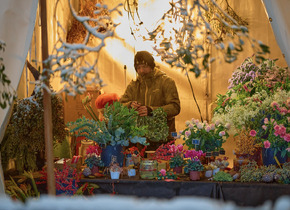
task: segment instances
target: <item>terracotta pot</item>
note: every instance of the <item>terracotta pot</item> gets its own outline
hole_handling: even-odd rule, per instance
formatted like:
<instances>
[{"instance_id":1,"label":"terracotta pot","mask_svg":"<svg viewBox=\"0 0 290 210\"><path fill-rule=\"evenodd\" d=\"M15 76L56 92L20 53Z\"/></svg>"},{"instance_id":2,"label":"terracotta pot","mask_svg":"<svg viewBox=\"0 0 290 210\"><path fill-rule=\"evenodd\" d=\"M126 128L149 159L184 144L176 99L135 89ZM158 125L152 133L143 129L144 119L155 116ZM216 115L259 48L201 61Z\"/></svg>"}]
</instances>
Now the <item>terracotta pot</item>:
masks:
<instances>
[{"instance_id":1,"label":"terracotta pot","mask_svg":"<svg viewBox=\"0 0 290 210\"><path fill-rule=\"evenodd\" d=\"M182 172L182 166L177 167L173 168L173 172L175 172L177 174L181 174Z\"/></svg>"},{"instance_id":2,"label":"terracotta pot","mask_svg":"<svg viewBox=\"0 0 290 210\"><path fill-rule=\"evenodd\" d=\"M200 180L200 171L190 171L190 180L195 181Z\"/></svg>"},{"instance_id":3,"label":"terracotta pot","mask_svg":"<svg viewBox=\"0 0 290 210\"><path fill-rule=\"evenodd\" d=\"M99 172L99 167L97 166L93 166L92 170L91 168L91 172L94 176L94 174Z\"/></svg>"}]
</instances>

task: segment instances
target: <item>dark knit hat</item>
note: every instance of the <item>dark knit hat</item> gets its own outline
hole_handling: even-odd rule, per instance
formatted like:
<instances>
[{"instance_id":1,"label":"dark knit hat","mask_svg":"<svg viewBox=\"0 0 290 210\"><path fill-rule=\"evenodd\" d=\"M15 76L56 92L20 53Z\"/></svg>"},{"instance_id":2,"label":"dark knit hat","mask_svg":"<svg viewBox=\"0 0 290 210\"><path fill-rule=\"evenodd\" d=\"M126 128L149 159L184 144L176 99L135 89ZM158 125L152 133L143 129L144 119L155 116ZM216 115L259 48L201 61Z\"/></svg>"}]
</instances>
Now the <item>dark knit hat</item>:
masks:
<instances>
[{"instance_id":1,"label":"dark knit hat","mask_svg":"<svg viewBox=\"0 0 290 210\"><path fill-rule=\"evenodd\" d=\"M134 64L135 70L137 70L137 66L141 64L145 64L149 66L153 69L155 68L155 64L153 56L148 52L146 51L141 51L137 52L134 58Z\"/></svg>"}]
</instances>

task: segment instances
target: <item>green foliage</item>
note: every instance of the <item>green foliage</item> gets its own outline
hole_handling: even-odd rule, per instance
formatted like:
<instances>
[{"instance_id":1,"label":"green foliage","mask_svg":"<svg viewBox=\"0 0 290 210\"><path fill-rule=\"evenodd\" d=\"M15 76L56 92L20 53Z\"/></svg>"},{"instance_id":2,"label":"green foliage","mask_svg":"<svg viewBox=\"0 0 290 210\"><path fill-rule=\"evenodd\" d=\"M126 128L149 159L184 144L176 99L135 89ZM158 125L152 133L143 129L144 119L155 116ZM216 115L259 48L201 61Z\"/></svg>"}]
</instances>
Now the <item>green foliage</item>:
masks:
<instances>
[{"instance_id":1,"label":"green foliage","mask_svg":"<svg viewBox=\"0 0 290 210\"><path fill-rule=\"evenodd\" d=\"M68 159L72 157L71 156L70 146L67 138L61 142L57 143L54 148L54 156L56 157Z\"/></svg>"},{"instance_id":2,"label":"green foliage","mask_svg":"<svg viewBox=\"0 0 290 210\"><path fill-rule=\"evenodd\" d=\"M231 175L230 174L223 171L221 171L217 172L213 177L213 180L216 181L233 181L233 179Z\"/></svg>"},{"instance_id":3,"label":"green foliage","mask_svg":"<svg viewBox=\"0 0 290 210\"><path fill-rule=\"evenodd\" d=\"M37 197L37 199L40 195L37 188L32 172L26 172L25 170L23 175L27 178L31 180L32 188L30 184L25 184L27 183L22 184L22 182L18 187L18 185L12 177L10 175L10 179L11 181L6 182L6 193L14 199L16 199L21 201L24 203L26 202L28 198L35 197Z\"/></svg>"},{"instance_id":4,"label":"green foliage","mask_svg":"<svg viewBox=\"0 0 290 210\"><path fill-rule=\"evenodd\" d=\"M178 156L174 156L173 158L172 156L169 162L170 168L174 168L177 167L182 166L186 163L185 162L183 158L184 157Z\"/></svg>"},{"instance_id":5,"label":"green foliage","mask_svg":"<svg viewBox=\"0 0 290 210\"><path fill-rule=\"evenodd\" d=\"M104 109L104 117L102 121L90 120L84 117L76 120L75 122L69 122L68 125L70 128L70 132L74 133L78 136L83 136L98 143L100 145L110 145L114 146L117 145L128 146L129 142L136 143L147 145L145 136L147 132L147 127L143 126L137 127L137 120L138 114L136 110L130 109L118 102L114 102L111 106L106 105Z\"/></svg>"},{"instance_id":6,"label":"green foliage","mask_svg":"<svg viewBox=\"0 0 290 210\"><path fill-rule=\"evenodd\" d=\"M203 171L204 169L204 167L199 160L187 160L186 165L185 163L184 171L185 173L189 173L189 171Z\"/></svg>"},{"instance_id":7,"label":"green foliage","mask_svg":"<svg viewBox=\"0 0 290 210\"><path fill-rule=\"evenodd\" d=\"M254 162L249 162L249 164L247 165L241 166L240 173L241 171L241 176L240 178L241 182L262 182L263 180L263 176L265 175L269 175L274 177L274 180L280 183L289 184L290 182L290 163L284 163L283 168L278 168L274 165L265 166L261 166L259 167L256 162L252 161Z\"/></svg>"},{"instance_id":8,"label":"green foliage","mask_svg":"<svg viewBox=\"0 0 290 210\"><path fill-rule=\"evenodd\" d=\"M40 152L44 154L45 149L44 124L43 114L44 116L43 101L43 93L37 93L37 94L25 99L17 100L14 105L12 115L9 123L5 132L4 138L1 144L1 152L4 169L7 166L9 159L15 159L17 170L22 173L25 170L37 170L36 162L38 161L37 156ZM53 140L55 144L64 140L67 134L63 116L63 105L61 100L57 95L52 95L52 111L53 133Z\"/></svg>"},{"instance_id":9,"label":"green foliage","mask_svg":"<svg viewBox=\"0 0 290 210\"><path fill-rule=\"evenodd\" d=\"M162 141L166 141L167 136L168 138L169 129L167 123L167 115L163 108L160 107L152 111L152 116L146 116L142 117L138 116L137 123L138 127L142 126L146 126L148 129L148 133L144 136L147 138L151 141L156 142Z\"/></svg>"}]
</instances>

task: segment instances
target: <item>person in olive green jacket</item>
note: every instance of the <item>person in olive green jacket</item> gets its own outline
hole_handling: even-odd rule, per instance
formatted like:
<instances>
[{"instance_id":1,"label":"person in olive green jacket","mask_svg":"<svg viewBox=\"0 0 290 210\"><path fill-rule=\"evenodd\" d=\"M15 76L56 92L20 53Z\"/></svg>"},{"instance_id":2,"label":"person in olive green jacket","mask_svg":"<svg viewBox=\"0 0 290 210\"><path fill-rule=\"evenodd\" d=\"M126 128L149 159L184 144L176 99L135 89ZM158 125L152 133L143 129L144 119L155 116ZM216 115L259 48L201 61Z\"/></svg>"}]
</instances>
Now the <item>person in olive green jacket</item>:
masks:
<instances>
[{"instance_id":1,"label":"person in olive green jacket","mask_svg":"<svg viewBox=\"0 0 290 210\"><path fill-rule=\"evenodd\" d=\"M170 133L176 131L175 124L175 116L180 113L180 102L176 85L173 79L168 76L157 67L155 63L154 59L150 53L146 51L140 51L135 54L134 60L134 67L138 74L136 81L132 80L126 89L124 95L120 98L120 102L130 108L135 108L138 112L140 116L150 116L153 110L162 107L167 114L167 122L169 129L169 133L168 140L174 140ZM157 149L163 142L160 143L150 142L150 149Z\"/></svg>"}]
</instances>

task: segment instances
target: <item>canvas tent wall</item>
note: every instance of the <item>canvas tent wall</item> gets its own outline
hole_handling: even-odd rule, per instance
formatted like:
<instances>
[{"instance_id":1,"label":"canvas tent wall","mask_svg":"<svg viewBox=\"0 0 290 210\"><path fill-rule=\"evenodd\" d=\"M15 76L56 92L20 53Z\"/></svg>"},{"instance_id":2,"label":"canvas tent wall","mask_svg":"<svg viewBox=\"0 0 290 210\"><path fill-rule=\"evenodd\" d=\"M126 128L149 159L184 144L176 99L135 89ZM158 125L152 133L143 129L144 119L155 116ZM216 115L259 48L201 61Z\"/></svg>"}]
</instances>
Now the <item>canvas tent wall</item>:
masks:
<instances>
[{"instance_id":1,"label":"canvas tent wall","mask_svg":"<svg viewBox=\"0 0 290 210\"><path fill-rule=\"evenodd\" d=\"M23 1L0 0L1 5L0 10L0 38L6 42L7 48L4 54L4 63L9 77L11 78L13 87L17 89L20 97L28 97L34 87L28 82L32 76L26 71L22 72L27 53L30 45L30 50L27 59L32 60L34 59L41 60L40 29L41 25L38 21L37 2L36 0ZM287 0L273 1L265 0L266 8L271 11L273 28L275 30L284 32L275 37L261 0L247 0L241 1L235 0L231 0L230 3L235 11L242 17L246 18L249 23L249 29L252 36L270 46L271 53L268 58L278 59L278 65L283 66L287 66L286 59L289 63L289 35L290 30L287 13L290 8L290 4ZM145 49L151 51L148 45L142 45L127 38L130 36L130 31L126 26L127 15L124 12L124 17L119 19L122 22L116 32L126 40L122 41L114 39L106 41L107 47L101 51L99 59L99 70L101 77L107 85L104 89L107 92L114 92L122 96L126 85L130 80L135 78L136 74L133 65L133 58L136 51ZM232 64L222 63L214 63L211 67L209 72L196 79L194 75L190 76L197 99L202 111L202 115L204 119L211 119L212 104L215 100L218 93L222 94L226 92L228 84L227 82L230 77L233 70L247 57L253 54L252 50L248 47L239 55L239 59ZM183 73L177 69L173 69L162 63L158 57L154 57L164 71L176 81L177 87L180 95L182 111L176 118L177 130L183 129L185 121L192 118L199 118L198 112L193 100L187 80ZM54 19L54 9L55 1L48 1L48 27L49 49L51 49L57 38L55 33L57 25ZM67 30L71 23L71 17L67 5L67 1L60 1L60 8L57 12L57 16L64 25ZM0 123L1 125L0 142L2 138L9 118L9 108L0 111ZM152 9L148 3L144 3L140 2L139 8L142 15L152 15ZM231 151L234 147L233 140L229 140L226 144L226 150ZM60 90L59 80L54 80L51 84L55 90ZM110 1L103 1L112 6L124 1L120 0ZM127 67L126 77L123 68L125 64ZM164 0L158 0L149 2L153 3L160 1L165 4ZM1 181L0 188L3 194L3 184ZM276 38L283 51L283 55L277 43ZM76 9L78 4L74 0ZM34 50L38 51L37 55ZM283 58L284 53L286 60ZM32 34L34 26L34 34ZM182 142L178 139L178 143ZM231 152L227 153L231 156Z\"/></svg>"}]
</instances>

